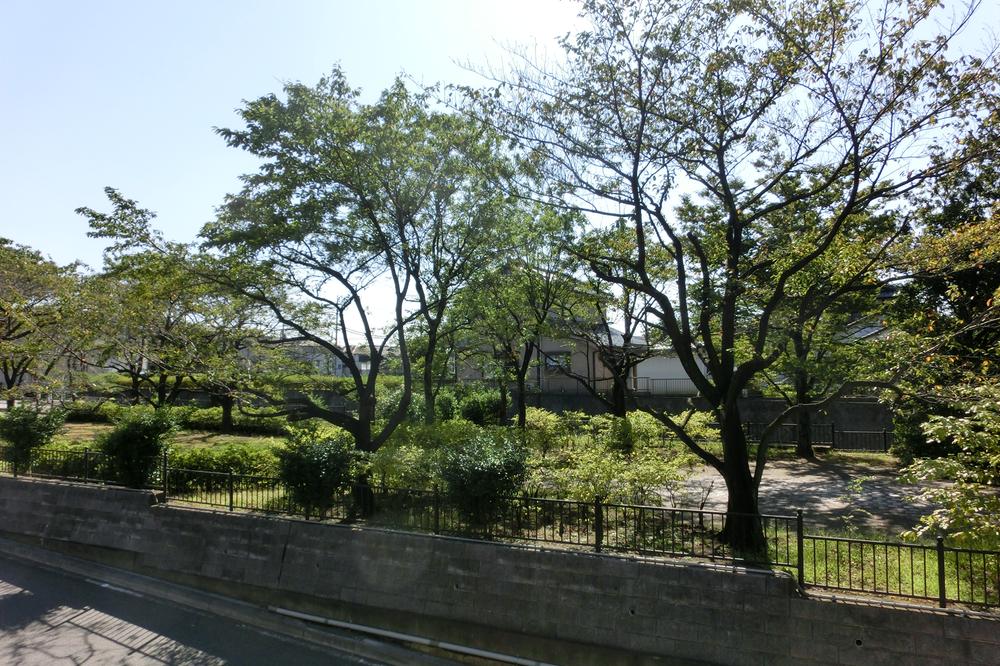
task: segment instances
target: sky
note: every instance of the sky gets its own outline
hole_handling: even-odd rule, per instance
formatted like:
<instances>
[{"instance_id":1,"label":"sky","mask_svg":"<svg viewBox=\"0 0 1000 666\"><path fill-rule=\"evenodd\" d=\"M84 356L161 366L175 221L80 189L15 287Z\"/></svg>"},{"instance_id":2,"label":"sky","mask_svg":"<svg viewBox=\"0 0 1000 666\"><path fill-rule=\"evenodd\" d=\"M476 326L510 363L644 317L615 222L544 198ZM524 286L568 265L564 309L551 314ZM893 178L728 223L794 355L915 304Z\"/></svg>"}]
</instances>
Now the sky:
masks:
<instances>
[{"instance_id":1,"label":"sky","mask_svg":"<svg viewBox=\"0 0 1000 666\"><path fill-rule=\"evenodd\" d=\"M0 0L0 235L40 250L62 265L77 260L99 269L104 241L86 238L87 223L73 211L80 206L109 210L103 188L110 185L158 214L155 224L173 240L192 241L226 195L239 189L239 174L255 171L255 163L240 151L226 146L212 128L241 126L235 111L243 101L280 91L284 81L313 84L339 62L352 85L363 89L363 98L372 100L402 72L427 85L437 81L476 84L484 80L461 64L497 62L505 56L505 45L519 44L556 53L555 39L578 23L575 4L562 0L217 0L194 2Z\"/></svg>"},{"instance_id":2,"label":"sky","mask_svg":"<svg viewBox=\"0 0 1000 666\"><path fill-rule=\"evenodd\" d=\"M86 238L87 222L73 211L80 206L108 210L103 188L110 185L159 215L155 223L172 240L191 241L228 193L239 191L239 174L255 171L255 163L240 151L226 146L212 128L241 126L235 111L244 101L281 90L283 82L298 81L313 84L339 62L352 85L360 87L371 101L402 72L421 82L486 83L461 63L479 66L504 59L506 45L522 44L543 54L558 55L555 39L580 25L576 4L567 0L239 0L106 1L0 0L0 236L34 247L63 265L78 259L99 269L104 241ZM990 26L1000 25L1000 0L984 0L975 25L966 33L966 42L978 46Z\"/></svg>"}]
</instances>

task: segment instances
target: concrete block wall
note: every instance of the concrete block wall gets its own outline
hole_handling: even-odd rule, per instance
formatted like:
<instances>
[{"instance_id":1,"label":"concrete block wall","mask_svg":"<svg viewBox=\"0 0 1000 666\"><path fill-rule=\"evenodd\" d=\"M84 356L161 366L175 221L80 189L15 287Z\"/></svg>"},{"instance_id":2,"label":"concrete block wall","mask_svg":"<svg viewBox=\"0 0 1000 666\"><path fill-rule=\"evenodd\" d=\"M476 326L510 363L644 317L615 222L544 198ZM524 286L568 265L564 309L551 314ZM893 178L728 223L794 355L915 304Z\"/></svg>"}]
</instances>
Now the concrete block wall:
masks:
<instances>
[{"instance_id":1,"label":"concrete block wall","mask_svg":"<svg viewBox=\"0 0 1000 666\"><path fill-rule=\"evenodd\" d=\"M582 553L547 551L472 541L241 514L156 505L152 493L64 483L0 478L0 533L253 601L553 662L569 664L710 663L748 665L799 664L1000 664L1000 622L949 614L800 598L787 575L693 564L664 564Z\"/></svg>"}]
</instances>

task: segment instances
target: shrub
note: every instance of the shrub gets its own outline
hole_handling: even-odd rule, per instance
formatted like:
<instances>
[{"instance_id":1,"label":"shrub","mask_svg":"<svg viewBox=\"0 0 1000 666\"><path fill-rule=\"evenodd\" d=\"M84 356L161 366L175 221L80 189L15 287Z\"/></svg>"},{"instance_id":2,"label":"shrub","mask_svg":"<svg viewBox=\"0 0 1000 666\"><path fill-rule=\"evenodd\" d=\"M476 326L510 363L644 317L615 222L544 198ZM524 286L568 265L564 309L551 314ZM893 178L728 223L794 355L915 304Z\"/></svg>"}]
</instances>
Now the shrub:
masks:
<instances>
[{"instance_id":1,"label":"shrub","mask_svg":"<svg viewBox=\"0 0 1000 666\"><path fill-rule=\"evenodd\" d=\"M272 449L250 444L230 444L213 448L196 448L188 447L172 449L169 454L169 460L172 467L224 473L230 471L236 474L255 476L278 476L278 457Z\"/></svg>"},{"instance_id":2,"label":"shrub","mask_svg":"<svg viewBox=\"0 0 1000 666\"><path fill-rule=\"evenodd\" d=\"M125 411L115 419L113 430L102 437L100 441L100 447L106 458L106 462L113 479L128 487L140 488L146 485L153 471L155 470L170 437L176 430L176 423L172 414L167 409L155 410L148 408L132 408Z\"/></svg>"},{"instance_id":3,"label":"shrub","mask_svg":"<svg viewBox=\"0 0 1000 666\"><path fill-rule=\"evenodd\" d=\"M396 487L425 489L439 481L441 460L446 451L459 448L467 441L475 437L481 432L481 428L470 422L462 420L451 420L428 426L417 423L404 424L395 431L389 441L373 454L371 460L371 472L375 480Z\"/></svg>"},{"instance_id":4,"label":"shrub","mask_svg":"<svg viewBox=\"0 0 1000 666\"><path fill-rule=\"evenodd\" d=\"M481 426L498 425L501 420L501 414L506 411L506 405L502 403L500 392L494 389L486 389L482 388L471 392L463 398L460 404L460 413L463 418Z\"/></svg>"},{"instance_id":5,"label":"shrub","mask_svg":"<svg viewBox=\"0 0 1000 666\"><path fill-rule=\"evenodd\" d=\"M479 528L485 528L500 516L510 497L517 493L525 478L527 451L514 432L498 429L482 431L459 447L447 451L442 460L441 474L448 499L470 525Z\"/></svg>"},{"instance_id":6,"label":"shrub","mask_svg":"<svg viewBox=\"0 0 1000 666\"><path fill-rule=\"evenodd\" d=\"M231 444L222 447L206 448L172 448L169 453L169 463L171 468L170 481L170 492L181 494L191 491L204 479L204 475L192 474L179 470L192 470L222 473L230 472L240 475L266 477L278 477L278 457L272 449L260 446L245 444Z\"/></svg>"},{"instance_id":7,"label":"shrub","mask_svg":"<svg viewBox=\"0 0 1000 666\"><path fill-rule=\"evenodd\" d=\"M931 405L913 398L907 398L898 402L893 409L894 433L891 453L897 456L904 465L911 465L916 459L950 456L959 453L960 448L951 437L934 438L928 436L923 426L934 417L954 417L962 415L962 411L949 405Z\"/></svg>"},{"instance_id":8,"label":"shrub","mask_svg":"<svg viewBox=\"0 0 1000 666\"><path fill-rule=\"evenodd\" d=\"M648 446L636 446L632 452L625 452L614 445L577 442L563 451L559 459L538 470L534 482L551 489L559 496L583 502L591 501L598 495L607 502L657 505L661 503L660 490L673 486L681 479L684 456Z\"/></svg>"},{"instance_id":9,"label":"shrub","mask_svg":"<svg viewBox=\"0 0 1000 666\"><path fill-rule=\"evenodd\" d=\"M350 486L357 458L353 438L345 431L338 429L324 429L313 426L303 426L291 431L286 447L276 450L279 463L278 474L294 502L301 506L307 520L315 511L322 520L334 505L336 495Z\"/></svg>"},{"instance_id":10,"label":"shrub","mask_svg":"<svg viewBox=\"0 0 1000 666\"><path fill-rule=\"evenodd\" d=\"M559 448L568 444L571 431L565 420L558 414L547 410L535 407L527 407L526 412L526 424L525 433L526 441L533 451L538 451L544 458L550 450Z\"/></svg>"},{"instance_id":11,"label":"shrub","mask_svg":"<svg viewBox=\"0 0 1000 666\"><path fill-rule=\"evenodd\" d=\"M634 449L635 443L633 430L630 419L603 414L594 416L590 420L590 426L594 443L602 448L629 453Z\"/></svg>"},{"instance_id":12,"label":"shrub","mask_svg":"<svg viewBox=\"0 0 1000 666\"><path fill-rule=\"evenodd\" d=\"M60 409L43 412L24 407L13 407L0 421L0 439L6 440L9 444L5 449L5 459L19 468L27 467L30 463L33 452L40 447L46 445L59 431L65 420L65 414Z\"/></svg>"},{"instance_id":13,"label":"shrub","mask_svg":"<svg viewBox=\"0 0 1000 666\"><path fill-rule=\"evenodd\" d=\"M459 417L458 406L458 402L454 390L449 387L445 387L440 389L435 399L435 410L437 419L441 421L449 421Z\"/></svg>"},{"instance_id":14,"label":"shrub","mask_svg":"<svg viewBox=\"0 0 1000 666\"><path fill-rule=\"evenodd\" d=\"M93 402L82 400L76 400L65 406L66 422L101 423L110 423L124 410L128 408L109 401Z\"/></svg>"}]
</instances>

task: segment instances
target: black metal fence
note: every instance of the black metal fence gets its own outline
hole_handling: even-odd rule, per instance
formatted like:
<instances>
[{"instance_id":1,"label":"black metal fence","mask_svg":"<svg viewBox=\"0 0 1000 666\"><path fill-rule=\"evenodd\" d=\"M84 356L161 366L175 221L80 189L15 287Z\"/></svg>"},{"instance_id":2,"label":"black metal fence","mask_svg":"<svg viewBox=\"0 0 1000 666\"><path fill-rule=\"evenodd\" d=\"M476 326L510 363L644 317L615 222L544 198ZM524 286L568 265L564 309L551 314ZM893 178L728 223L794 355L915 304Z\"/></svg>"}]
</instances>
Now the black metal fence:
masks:
<instances>
[{"instance_id":1,"label":"black metal fence","mask_svg":"<svg viewBox=\"0 0 1000 666\"><path fill-rule=\"evenodd\" d=\"M836 449L856 451L887 452L893 444L893 432L888 430L837 430L835 424L826 424L820 423L810 425L810 439L813 445L829 446ZM772 445L781 446L793 446L799 440L799 425L795 423L779 424L772 432L768 442ZM758 443L767 425L763 423L747 422L743 425L748 441Z\"/></svg>"},{"instance_id":2,"label":"black metal fence","mask_svg":"<svg viewBox=\"0 0 1000 666\"><path fill-rule=\"evenodd\" d=\"M946 547L941 537L932 545L858 539L806 533L804 515L744 515L705 510L607 503L598 498L588 502L520 496L497 503L487 515L468 515L438 489L428 490L358 486L336 497L321 513L299 505L278 478L170 467L164 457L149 476L146 487L160 490L165 500L216 507L227 510L278 513L341 521L352 520L370 525L438 534L539 543L644 556L687 557L762 565L793 571L800 585L910 599L933 600L943 607L950 603L1000 607L1000 552ZM101 453L86 451L42 451L33 456L30 464L19 470L0 447L0 473L95 483L115 483L110 467ZM734 521L764 535L766 547L749 552L734 551L722 537Z\"/></svg>"}]
</instances>

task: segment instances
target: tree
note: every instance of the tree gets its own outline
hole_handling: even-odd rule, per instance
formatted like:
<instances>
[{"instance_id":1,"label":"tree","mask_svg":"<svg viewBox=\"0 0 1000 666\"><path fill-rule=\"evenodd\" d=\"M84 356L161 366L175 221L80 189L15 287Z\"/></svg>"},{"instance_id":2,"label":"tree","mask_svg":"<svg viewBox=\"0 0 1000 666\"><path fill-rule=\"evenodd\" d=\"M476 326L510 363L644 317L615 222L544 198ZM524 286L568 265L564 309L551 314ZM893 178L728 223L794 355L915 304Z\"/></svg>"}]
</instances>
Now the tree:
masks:
<instances>
[{"instance_id":1,"label":"tree","mask_svg":"<svg viewBox=\"0 0 1000 666\"><path fill-rule=\"evenodd\" d=\"M956 449L956 453L936 459L921 459L904 469L903 476L904 481L924 484L919 496L938 508L924 516L909 536L921 536L948 533L951 538L973 547L996 548L1000 540L1000 496L995 492L1000 480L1000 389L995 382L973 386L963 385L947 392L946 396L956 415L934 415L923 425L926 437L937 443L948 443ZM929 484L925 482L944 479L953 482L948 484Z\"/></svg>"},{"instance_id":2,"label":"tree","mask_svg":"<svg viewBox=\"0 0 1000 666\"><path fill-rule=\"evenodd\" d=\"M787 340L774 325L795 280L831 250L853 217L885 201L894 201L957 166L951 159L911 160L912 152L939 157L951 140L995 106L996 71L993 59L949 58L947 48L956 31L928 33L935 2L834 3L700 2L685 0L587 1L582 7L591 27L562 42L567 61L557 70L528 64L501 79L491 111L522 148L525 159L545 170L547 183L535 196L599 216L628 220L637 251L624 262L619 254L598 252L590 258L591 269L603 280L644 293L654 302L653 318L720 424L723 456L705 450L686 431L682 422L656 411L656 416L726 481L729 517L721 538L736 547L760 549L764 541L738 399L752 380L778 360ZM824 206L816 225L787 236L787 211L814 204ZM672 206L679 187L702 190L689 202L700 214L687 221ZM766 291L747 288L761 270L771 274ZM667 255L675 275L665 281L656 257ZM755 467L762 469L767 449L760 447ZM741 327L750 316L755 323L748 332Z\"/></svg>"},{"instance_id":3,"label":"tree","mask_svg":"<svg viewBox=\"0 0 1000 666\"><path fill-rule=\"evenodd\" d=\"M493 139L471 123L429 110L425 96L411 94L399 80L373 104L363 104L337 68L313 88L298 83L285 86L285 100L272 95L247 103L241 112L246 128L219 130L229 145L248 151L265 162L258 173L246 176L243 192L229 198L218 221L202 230L206 243L220 253L223 280L231 290L264 306L289 333L288 341L311 341L339 360L350 374L357 413L341 413L304 399L288 407L302 415L322 418L351 432L360 451L376 451L406 416L412 395L412 367L408 325L423 318L429 333L437 327L453 291L462 283L482 243L479 230L488 226L493 199L486 185L494 175L490 169L474 170L489 155ZM403 382L399 402L375 428L375 387L390 346L399 359ZM432 379L436 341L426 345L425 379ZM373 306L391 313L384 328L370 316ZM354 352L363 347L370 358L367 368L357 361Z\"/></svg>"},{"instance_id":4,"label":"tree","mask_svg":"<svg viewBox=\"0 0 1000 666\"><path fill-rule=\"evenodd\" d=\"M995 381L1000 374L1000 331L997 302L1000 291L1000 197L997 151L980 149L997 143L1000 120L995 113L985 125L962 142L975 155L959 170L937 183L928 196L921 200L914 221L920 232L900 253L899 262L911 279L903 283L889 313L899 349L899 364L909 369L905 376L908 397L896 414L896 449L903 458L944 453L951 439L927 440L923 427L930 415L960 417L964 413L942 387L968 386Z\"/></svg>"},{"instance_id":5,"label":"tree","mask_svg":"<svg viewBox=\"0 0 1000 666\"><path fill-rule=\"evenodd\" d=\"M847 386L889 387L894 379L891 367L883 362L886 344L878 339L886 327L885 302L895 291L888 283L898 278L893 255L887 251L909 227L897 223L891 215L864 214L855 216L846 222L841 233L825 254L814 261L788 284L785 302L773 315L773 326L777 337L786 339L786 346L774 364L760 373L765 384L784 399L796 425L796 454L802 458L813 458L812 437L813 404L824 403ZM812 209L790 210L789 236L801 229L821 225ZM766 298L770 292L771 273L763 269L751 282ZM787 413L782 413L764 431L769 433L782 422ZM751 311L755 313L765 306L763 300ZM767 447L767 439L763 437L760 446ZM755 479L764 471L755 469Z\"/></svg>"},{"instance_id":6,"label":"tree","mask_svg":"<svg viewBox=\"0 0 1000 666\"><path fill-rule=\"evenodd\" d=\"M557 303L556 329L559 335L584 342L588 351L592 348L595 359L587 358L589 372L584 377L561 364L557 366L562 373L573 378L616 416L623 417L636 406L632 373L641 362L655 355L660 340L654 327L651 339L648 317L652 302L646 294L629 287L610 286L590 274L579 286L574 298ZM578 258L592 256L597 247L606 254L616 250L625 253L634 252L634 246L628 230L619 225L607 231L591 233L569 249ZM610 378L596 378L596 360L610 374ZM605 389L604 379L610 379L610 391Z\"/></svg>"},{"instance_id":7,"label":"tree","mask_svg":"<svg viewBox=\"0 0 1000 666\"><path fill-rule=\"evenodd\" d=\"M560 214L552 208L537 207L532 210L513 209L507 221L511 252L495 254L490 264L481 268L476 278L464 294L463 312L466 319L467 346L481 352L484 347L490 351L490 363L506 405L506 390L512 382L515 387L514 400L518 427L524 429L526 420L528 372L535 360L541 338L556 332L557 305L564 308L572 300L578 284L571 273L572 261L567 251L573 232L574 216Z\"/></svg>"},{"instance_id":8,"label":"tree","mask_svg":"<svg viewBox=\"0 0 1000 666\"><path fill-rule=\"evenodd\" d=\"M233 431L233 411L239 402L253 401L262 389L269 388L267 378L274 372L293 367L280 353L259 343L273 328L259 304L219 289L214 258L189 245L167 241L151 225L156 215L112 188L105 190L113 209L107 214L83 206L76 211L89 219L91 230L88 235L113 241L105 252L105 271L87 280L86 317L96 323L92 332L95 365L110 369L129 378L131 403L145 402L157 409L175 404L183 388L200 388L222 407L222 431Z\"/></svg>"},{"instance_id":9,"label":"tree","mask_svg":"<svg viewBox=\"0 0 1000 666\"><path fill-rule=\"evenodd\" d=\"M37 390L41 390L54 379L51 375L59 362L68 358L68 352L73 349L73 337L67 334L73 329L65 325L67 312L70 308L76 284L76 266L60 267L29 247L18 245L7 239L0 238L0 379L8 410L12 408L27 383L34 382Z\"/></svg>"},{"instance_id":10,"label":"tree","mask_svg":"<svg viewBox=\"0 0 1000 666\"><path fill-rule=\"evenodd\" d=\"M394 94L411 115L409 122L420 127L420 136L400 138L405 148L412 151L428 151L427 157L437 160L433 177L429 179L427 196L420 209L408 218L402 232L410 251L399 254L413 280L420 339L418 344L425 420L429 425L436 418L435 399L448 368L441 345L453 337L454 330L447 327L447 315L456 295L490 257L503 252L502 223L512 206L505 183L510 180L512 167L501 155L498 136L482 124L456 114L429 112L426 97L409 95L397 82Z\"/></svg>"}]
</instances>

